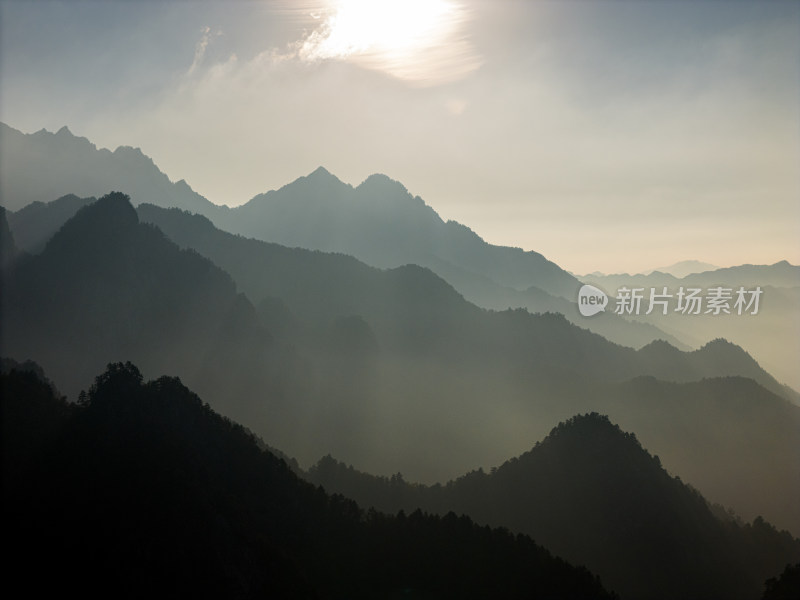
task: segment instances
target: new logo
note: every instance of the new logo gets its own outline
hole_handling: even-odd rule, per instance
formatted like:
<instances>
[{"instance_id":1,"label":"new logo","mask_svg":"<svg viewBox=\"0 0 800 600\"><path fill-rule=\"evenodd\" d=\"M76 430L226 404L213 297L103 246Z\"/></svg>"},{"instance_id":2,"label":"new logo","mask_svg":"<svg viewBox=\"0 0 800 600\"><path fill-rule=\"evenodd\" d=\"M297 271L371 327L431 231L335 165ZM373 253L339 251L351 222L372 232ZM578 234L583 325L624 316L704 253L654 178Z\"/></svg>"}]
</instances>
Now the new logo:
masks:
<instances>
[{"instance_id":1,"label":"new logo","mask_svg":"<svg viewBox=\"0 0 800 600\"><path fill-rule=\"evenodd\" d=\"M589 284L584 284L580 289L578 295L578 307L581 315L588 317L604 311L608 303L608 296L601 290Z\"/></svg>"}]
</instances>

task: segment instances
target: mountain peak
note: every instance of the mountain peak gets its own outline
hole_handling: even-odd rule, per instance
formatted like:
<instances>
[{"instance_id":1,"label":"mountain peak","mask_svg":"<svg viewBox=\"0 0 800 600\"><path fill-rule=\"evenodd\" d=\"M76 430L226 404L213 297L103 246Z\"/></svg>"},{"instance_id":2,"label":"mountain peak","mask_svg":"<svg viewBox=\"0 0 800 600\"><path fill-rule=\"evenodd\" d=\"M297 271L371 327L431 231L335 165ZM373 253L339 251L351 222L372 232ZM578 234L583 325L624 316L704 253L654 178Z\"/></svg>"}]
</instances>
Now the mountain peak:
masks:
<instances>
[{"instance_id":1,"label":"mountain peak","mask_svg":"<svg viewBox=\"0 0 800 600\"><path fill-rule=\"evenodd\" d=\"M373 182L383 182L393 184L399 184L400 182L391 178L387 175L382 173L373 173L368 176L362 183Z\"/></svg>"},{"instance_id":2,"label":"mountain peak","mask_svg":"<svg viewBox=\"0 0 800 600\"><path fill-rule=\"evenodd\" d=\"M721 268L715 265L697 260L684 260L667 266L663 266L641 273L647 275L655 273L663 273L671 275L677 278L683 278L692 274L716 270Z\"/></svg>"},{"instance_id":3,"label":"mountain peak","mask_svg":"<svg viewBox=\"0 0 800 600\"><path fill-rule=\"evenodd\" d=\"M709 341L700 348L700 350L706 350L719 349L740 351L744 352L744 350L738 345L731 342L724 338L719 337Z\"/></svg>"},{"instance_id":4,"label":"mountain peak","mask_svg":"<svg viewBox=\"0 0 800 600\"><path fill-rule=\"evenodd\" d=\"M554 427L546 439L554 439L569 433L577 433L579 439L588 432L604 432L625 437L629 439L636 439L632 434L625 434L618 425L612 423L608 416L595 412L576 415L561 423Z\"/></svg>"},{"instance_id":5,"label":"mountain peak","mask_svg":"<svg viewBox=\"0 0 800 600\"><path fill-rule=\"evenodd\" d=\"M293 182L281 188L283 190L297 184L306 185L310 185L314 188L322 188L328 186L348 186L337 177L322 166L320 166L306 176L301 176ZM259 196L266 196L273 192L268 192L265 194Z\"/></svg>"},{"instance_id":6,"label":"mountain peak","mask_svg":"<svg viewBox=\"0 0 800 600\"><path fill-rule=\"evenodd\" d=\"M61 136L65 137L67 136L71 137L75 137L66 125L64 125L54 134L57 136Z\"/></svg>"},{"instance_id":7,"label":"mountain peak","mask_svg":"<svg viewBox=\"0 0 800 600\"><path fill-rule=\"evenodd\" d=\"M405 186L398 181L391 178L384 174L376 173L368 176L356 189L360 191L372 191L379 190L383 192L390 191L410 196L410 194Z\"/></svg>"},{"instance_id":8,"label":"mountain peak","mask_svg":"<svg viewBox=\"0 0 800 600\"><path fill-rule=\"evenodd\" d=\"M322 166L320 166L308 175L299 179L309 182L324 184L335 184L342 185L343 183L341 180Z\"/></svg>"},{"instance_id":9,"label":"mountain peak","mask_svg":"<svg viewBox=\"0 0 800 600\"><path fill-rule=\"evenodd\" d=\"M146 156L139 147L127 146L128 145L123 145L117 147L114 151L115 154L132 155L142 156Z\"/></svg>"},{"instance_id":10,"label":"mountain peak","mask_svg":"<svg viewBox=\"0 0 800 600\"><path fill-rule=\"evenodd\" d=\"M333 176L327 169L322 166L318 166L313 172L308 175L308 177L328 177Z\"/></svg>"},{"instance_id":11,"label":"mountain peak","mask_svg":"<svg viewBox=\"0 0 800 600\"><path fill-rule=\"evenodd\" d=\"M165 179L169 184L169 179L155 164L151 157L147 156L140 148L129 146L119 146L113 151L113 155L127 161L130 164L143 169L152 177L157 177L160 179Z\"/></svg>"},{"instance_id":12,"label":"mountain peak","mask_svg":"<svg viewBox=\"0 0 800 600\"><path fill-rule=\"evenodd\" d=\"M105 218L110 219L110 223L127 227L138 224L138 216L132 204L129 196L121 192L113 191L80 210L78 214L82 212L88 214L93 214Z\"/></svg>"},{"instance_id":13,"label":"mountain peak","mask_svg":"<svg viewBox=\"0 0 800 600\"><path fill-rule=\"evenodd\" d=\"M117 239L130 231L138 225L139 221L138 216L127 195L120 192L111 192L93 203L83 207L52 237L47 247L53 246L65 248L72 247L79 240L91 239L103 243Z\"/></svg>"},{"instance_id":14,"label":"mountain peak","mask_svg":"<svg viewBox=\"0 0 800 600\"><path fill-rule=\"evenodd\" d=\"M361 197L362 201L374 206L390 207L392 211L410 211L406 214L416 214L421 220L416 223L416 227L424 227L433 224L440 227L444 222L435 210L424 201L421 197L412 195L402 183L383 174L376 173L371 175L355 188L356 193Z\"/></svg>"},{"instance_id":15,"label":"mountain peak","mask_svg":"<svg viewBox=\"0 0 800 600\"><path fill-rule=\"evenodd\" d=\"M680 354L680 350L666 340L660 339L655 339L638 350L641 352L651 352L660 353L667 352Z\"/></svg>"}]
</instances>

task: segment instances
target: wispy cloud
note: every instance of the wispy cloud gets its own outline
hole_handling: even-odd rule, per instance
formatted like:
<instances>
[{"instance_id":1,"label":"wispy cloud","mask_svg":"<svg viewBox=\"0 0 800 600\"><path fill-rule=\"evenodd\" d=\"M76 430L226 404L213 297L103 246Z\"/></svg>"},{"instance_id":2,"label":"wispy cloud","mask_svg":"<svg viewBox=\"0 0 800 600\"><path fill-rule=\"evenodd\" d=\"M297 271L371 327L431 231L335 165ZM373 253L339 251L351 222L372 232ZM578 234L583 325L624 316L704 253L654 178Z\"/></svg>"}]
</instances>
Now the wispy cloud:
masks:
<instances>
[{"instance_id":1,"label":"wispy cloud","mask_svg":"<svg viewBox=\"0 0 800 600\"><path fill-rule=\"evenodd\" d=\"M205 26L201 31L201 39L196 43L193 62L187 72L187 76L193 75L198 69L203 64L207 49L212 38L222 35L221 31L212 32L211 27Z\"/></svg>"}]
</instances>

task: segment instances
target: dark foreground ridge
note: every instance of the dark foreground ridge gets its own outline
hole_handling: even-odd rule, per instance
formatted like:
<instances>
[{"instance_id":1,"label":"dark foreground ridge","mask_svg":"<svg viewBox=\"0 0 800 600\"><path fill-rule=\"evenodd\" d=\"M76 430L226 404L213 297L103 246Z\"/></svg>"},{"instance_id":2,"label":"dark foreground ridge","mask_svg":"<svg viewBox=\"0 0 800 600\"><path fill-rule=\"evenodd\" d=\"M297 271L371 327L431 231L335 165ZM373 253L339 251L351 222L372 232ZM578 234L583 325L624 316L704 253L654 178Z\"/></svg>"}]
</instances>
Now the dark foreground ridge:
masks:
<instances>
[{"instance_id":1,"label":"dark foreground ridge","mask_svg":"<svg viewBox=\"0 0 800 600\"><path fill-rule=\"evenodd\" d=\"M339 493L382 511L410 510L418 507L435 514L450 511L468 515L478 523L505 527L528 535L567 560L586 565L624 598L663 600L677 598L758 599L763 592L765 580L779 573L786 563L800 560L800 542L787 532L780 532L759 517L751 525L738 522L718 507L712 507L693 489L664 471L658 458L647 453L633 434L624 432L602 415L593 413L572 418L562 423L530 451L488 472L474 471L445 485L424 486L405 482L399 474L389 478L366 475L327 456L308 472L308 478L332 493Z\"/></svg>"},{"instance_id":2,"label":"dark foreground ridge","mask_svg":"<svg viewBox=\"0 0 800 600\"><path fill-rule=\"evenodd\" d=\"M554 557L527 537L475 525L470 519L450 513L442 517L416 512L394 516L362 511L355 503L300 480L283 461L269 452L244 428L216 414L176 378L163 377L147 383L132 363L110 364L77 405L66 403L36 371L13 369L2 375L4 542L10 552L6 564L6 585L34 595L77 593L85 597L336 598L611 598L592 574Z\"/></svg>"}]
</instances>

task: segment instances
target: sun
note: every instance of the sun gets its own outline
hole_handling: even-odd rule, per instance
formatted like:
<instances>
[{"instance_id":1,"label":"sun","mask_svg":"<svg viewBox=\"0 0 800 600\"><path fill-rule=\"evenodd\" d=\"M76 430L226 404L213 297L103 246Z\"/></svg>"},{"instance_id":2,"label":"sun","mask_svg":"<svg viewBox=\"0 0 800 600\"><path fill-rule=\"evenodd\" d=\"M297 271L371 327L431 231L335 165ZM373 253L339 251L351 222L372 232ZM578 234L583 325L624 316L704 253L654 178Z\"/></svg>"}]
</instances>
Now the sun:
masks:
<instances>
[{"instance_id":1,"label":"sun","mask_svg":"<svg viewBox=\"0 0 800 600\"><path fill-rule=\"evenodd\" d=\"M329 0L326 10L317 17L321 24L306 37L300 50L300 57L308 61L332 59L346 60L366 67L384 71L403 79L422 79L440 76L446 67L455 75L474 67L470 47L459 35L467 17L464 10L455 0Z\"/></svg>"},{"instance_id":2,"label":"sun","mask_svg":"<svg viewBox=\"0 0 800 600\"><path fill-rule=\"evenodd\" d=\"M332 14L327 23L328 34L318 48L322 57L344 57L356 54L412 54L447 37L456 15L456 5L444 0L334 0Z\"/></svg>"}]
</instances>

